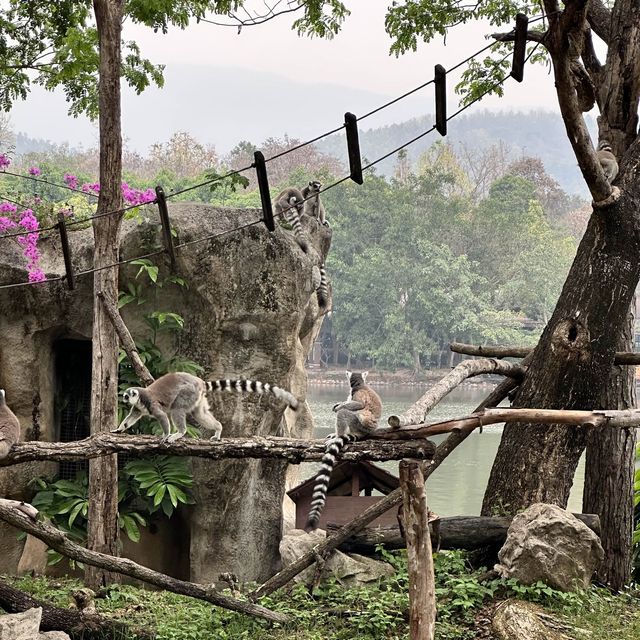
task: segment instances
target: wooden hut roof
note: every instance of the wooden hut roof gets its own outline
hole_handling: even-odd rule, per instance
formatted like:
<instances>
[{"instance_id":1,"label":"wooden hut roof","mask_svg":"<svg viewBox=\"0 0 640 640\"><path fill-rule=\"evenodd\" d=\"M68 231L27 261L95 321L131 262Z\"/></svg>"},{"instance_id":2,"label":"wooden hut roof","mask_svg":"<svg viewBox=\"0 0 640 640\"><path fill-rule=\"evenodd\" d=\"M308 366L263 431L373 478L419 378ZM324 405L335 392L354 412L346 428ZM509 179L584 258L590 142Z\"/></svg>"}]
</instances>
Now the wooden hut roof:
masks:
<instances>
[{"instance_id":1,"label":"wooden hut roof","mask_svg":"<svg viewBox=\"0 0 640 640\"><path fill-rule=\"evenodd\" d=\"M384 494L388 494L399 486L399 479L385 470L367 461L353 462L344 461L338 463L332 471L328 489L328 493L350 495L351 491L351 478L357 469L365 481L360 488L372 487ZM314 491L315 475L288 491L287 495L295 501L305 495L309 495Z\"/></svg>"}]
</instances>

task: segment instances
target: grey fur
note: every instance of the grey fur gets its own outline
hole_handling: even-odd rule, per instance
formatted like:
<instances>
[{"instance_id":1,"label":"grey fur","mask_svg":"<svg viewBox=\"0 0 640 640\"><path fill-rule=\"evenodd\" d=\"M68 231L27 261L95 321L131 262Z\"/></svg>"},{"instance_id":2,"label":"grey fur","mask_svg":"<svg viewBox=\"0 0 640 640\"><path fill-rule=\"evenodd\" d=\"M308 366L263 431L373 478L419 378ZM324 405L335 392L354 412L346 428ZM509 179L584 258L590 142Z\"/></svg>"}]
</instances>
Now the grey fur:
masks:
<instances>
[{"instance_id":1,"label":"grey fur","mask_svg":"<svg viewBox=\"0 0 640 640\"><path fill-rule=\"evenodd\" d=\"M257 381L232 379L205 381L189 373L179 372L164 375L146 388L136 387L129 388L123 392L123 400L131 406L131 410L115 431L125 431L145 416L150 415L157 419L163 430L163 441L172 442L184 436L187 428L186 420L190 415L201 427L213 431L212 440L220 440L223 425L211 413L206 393L213 391L236 391L240 393L267 393L285 401L293 410L298 408L298 400L287 391L276 386ZM171 434L172 422L176 427L178 432Z\"/></svg>"},{"instance_id":2,"label":"grey fur","mask_svg":"<svg viewBox=\"0 0 640 640\"><path fill-rule=\"evenodd\" d=\"M304 198L301 191L293 186L285 189L276 197L275 204L276 215L283 215L285 219L292 227L297 242L303 251L307 254L309 249L300 220L300 216L304 213Z\"/></svg>"},{"instance_id":3,"label":"grey fur","mask_svg":"<svg viewBox=\"0 0 640 640\"><path fill-rule=\"evenodd\" d=\"M310 181L302 190L302 194L304 201L304 213L319 220L321 224L328 226L325 210L320 198L320 192L323 186L321 182L317 181Z\"/></svg>"},{"instance_id":4,"label":"grey fur","mask_svg":"<svg viewBox=\"0 0 640 640\"><path fill-rule=\"evenodd\" d=\"M19 441L20 435L20 424L16 416L6 404L5 391L0 388L0 458L6 457L14 444Z\"/></svg>"},{"instance_id":5,"label":"grey fur","mask_svg":"<svg viewBox=\"0 0 640 640\"><path fill-rule=\"evenodd\" d=\"M610 143L606 139L602 139L599 143L598 147L597 156L606 178L609 183L613 182L618 173L619 169L615 155L612 153L612 149Z\"/></svg>"}]
</instances>

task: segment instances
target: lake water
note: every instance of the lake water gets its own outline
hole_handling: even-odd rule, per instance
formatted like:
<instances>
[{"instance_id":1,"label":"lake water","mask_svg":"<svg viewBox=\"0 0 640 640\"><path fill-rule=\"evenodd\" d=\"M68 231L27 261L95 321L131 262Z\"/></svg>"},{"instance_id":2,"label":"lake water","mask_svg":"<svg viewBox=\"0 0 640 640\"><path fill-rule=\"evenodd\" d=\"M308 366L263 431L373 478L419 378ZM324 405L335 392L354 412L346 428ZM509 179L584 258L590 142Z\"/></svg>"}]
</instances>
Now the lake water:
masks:
<instances>
[{"instance_id":1,"label":"lake water","mask_svg":"<svg viewBox=\"0 0 640 640\"><path fill-rule=\"evenodd\" d=\"M427 492L430 508L442 516L467 515L479 515L483 496L502 433L502 426L493 425L484 427L482 435L476 430L461 444L456 448L427 481ZM323 386L310 384L307 398L316 423L315 437L323 438L335 429L335 414L331 411L334 404L346 399L348 391L346 386ZM490 393L492 385L465 385L453 391L428 415L430 420L444 420L469 414ZM385 386L376 388L383 400L383 425L389 415L401 413L425 392L426 387ZM581 511L584 476L584 455L579 463L569 501L569 509L575 512ZM317 471L320 463L306 463L300 466L301 480L309 477ZM375 463L397 475L398 462ZM446 435L431 438L436 444L445 439Z\"/></svg>"}]
</instances>

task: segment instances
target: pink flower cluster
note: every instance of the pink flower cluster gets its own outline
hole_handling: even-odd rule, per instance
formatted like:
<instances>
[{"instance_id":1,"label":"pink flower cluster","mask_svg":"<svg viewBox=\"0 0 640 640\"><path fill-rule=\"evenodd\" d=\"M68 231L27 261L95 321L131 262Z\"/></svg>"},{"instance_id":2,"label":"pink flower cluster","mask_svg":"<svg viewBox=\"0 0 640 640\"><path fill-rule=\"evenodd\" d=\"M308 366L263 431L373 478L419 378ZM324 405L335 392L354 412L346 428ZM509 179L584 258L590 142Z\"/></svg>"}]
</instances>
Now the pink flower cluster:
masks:
<instances>
[{"instance_id":1,"label":"pink flower cluster","mask_svg":"<svg viewBox=\"0 0 640 640\"><path fill-rule=\"evenodd\" d=\"M130 205L137 206L145 204L154 201L156 197L154 189L150 188L143 190L136 189L123 182L121 185L122 195L125 202ZM85 183L81 185L81 190L86 193L100 194L100 183ZM69 174L65 174L64 179L67 185L73 188L78 188L78 177Z\"/></svg>"},{"instance_id":2,"label":"pink flower cluster","mask_svg":"<svg viewBox=\"0 0 640 640\"><path fill-rule=\"evenodd\" d=\"M78 187L78 178L74 175L66 173L65 172L63 179L66 185L73 189L77 189Z\"/></svg>"},{"instance_id":3,"label":"pink flower cluster","mask_svg":"<svg viewBox=\"0 0 640 640\"><path fill-rule=\"evenodd\" d=\"M9 166L10 166L11 162L10 158L6 155L4 153L0 153L0 170L3 170Z\"/></svg>"},{"instance_id":4,"label":"pink flower cluster","mask_svg":"<svg viewBox=\"0 0 640 640\"><path fill-rule=\"evenodd\" d=\"M127 183L123 182L121 186L122 190L123 199L131 205L142 205L154 201L156 197L154 189L149 188L144 191L130 187Z\"/></svg>"},{"instance_id":5,"label":"pink flower cluster","mask_svg":"<svg viewBox=\"0 0 640 640\"><path fill-rule=\"evenodd\" d=\"M24 236L18 236L17 241L23 249L23 254L27 260L27 268L29 276L29 282L41 282L47 278L39 266L40 256L37 246L39 235L39 223L31 209L25 209L18 217L17 206L7 202L0 202L0 214L9 214L7 215L0 215L0 234L20 226L28 233Z\"/></svg>"},{"instance_id":6,"label":"pink flower cluster","mask_svg":"<svg viewBox=\"0 0 640 640\"><path fill-rule=\"evenodd\" d=\"M29 168L28 173L32 176L39 176L41 175L41 171L40 168L33 166Z\"/></svg>"}]
</instances>

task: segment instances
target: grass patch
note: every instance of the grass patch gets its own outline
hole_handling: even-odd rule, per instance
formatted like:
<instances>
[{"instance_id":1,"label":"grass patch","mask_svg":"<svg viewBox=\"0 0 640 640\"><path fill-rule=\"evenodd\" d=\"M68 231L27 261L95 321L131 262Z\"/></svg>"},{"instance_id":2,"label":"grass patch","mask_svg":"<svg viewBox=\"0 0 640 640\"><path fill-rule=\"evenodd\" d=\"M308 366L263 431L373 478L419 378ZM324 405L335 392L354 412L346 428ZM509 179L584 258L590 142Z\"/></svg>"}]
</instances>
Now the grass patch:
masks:
<instances>
[{"instance_id":1,"label":"grass patch","mask_svg":"<svg viewBox=\"0 0 640 640\"><path fill-rule=\"evenodd\" d=\"M154 632L158 640L316 640L406 640L408 636L408 581L404 553L382 553L396 568L396 576L365 588L346 589L332 579L324 583L311 595L302 585L296 585L260 600L264 606L287 614L292 621L286 625L276 625L224 610L196 600L166 592L121 585L110 588L105 598L96 598L96 608L100 613ZM592 588L584 592L568 594L555 591L541 583L531 586L523 586L512 580L498 580L482 583L478 580L480 573L469 570L464 554L458 552L442 552L436 555L436 593L438 609L437 640L465 640L474 638L489 617L490 611L498 601L512 597L537 602L576 628L576 639L594 637L599 639L640 640L640 592L631 592L615 596L602 589ZM22 577L9 579L14 585L38 598L60 607L68 607L72 599L69 593L82 585L78 580ZM134 640L136 636L130 634L121 640Z\"/></svg>"}]
</instances>

